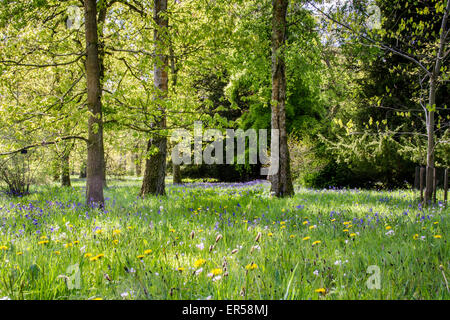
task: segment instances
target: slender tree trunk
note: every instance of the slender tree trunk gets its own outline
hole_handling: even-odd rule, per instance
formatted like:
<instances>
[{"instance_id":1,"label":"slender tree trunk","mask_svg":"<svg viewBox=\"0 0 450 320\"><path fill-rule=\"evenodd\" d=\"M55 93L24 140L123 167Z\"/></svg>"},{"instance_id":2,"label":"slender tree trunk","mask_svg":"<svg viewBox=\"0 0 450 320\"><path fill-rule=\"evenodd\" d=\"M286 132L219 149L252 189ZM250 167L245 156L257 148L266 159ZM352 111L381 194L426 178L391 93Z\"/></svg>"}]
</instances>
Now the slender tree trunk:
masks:
<instances>
[{"instance_id":1,"label":"slender tree trunk","mask_svg":"<svg viewBox=\"0 0 450 320\"><path fill-rule=\"evenodd\" d=\"M138 177L140 177L142 173L141 166L141 162L140 155L137 153L135 153L134 156L135 171L135 175Z\"/></svg>"},{"instance_id":2,"label":"slender tree trunk","mask_svg":"<svg viewBox=\"0 0 450 320\"><path fill-rule=\"evenodd\" d=\"M171 59L170 59L172 78L172 83L173 91L175 94L176 90L178 75L178 71L177 64L172 44L170 46L170 51ZM172 164L173 178L173 184L182 184L181 166L178 164Z\"/></svg>"},{"instance_id":3,"label":"slender tree trunk","mask_svg":"<svg viewBox=\"0 0 450 320\"><path fill-rule=\"evenodd\" d=\"M61 159L61 185L64 187L70 187L71 185L70 172L70 152L65 152Z\"/></svg>"},{"instance_id":4,"label":"slender tree trunk","mask_svg":"<svg viewBox=\"0 0 450 320\"><path fill-rule=\"evenodd\" d=\"M87 176L87 168L86 163L87 162L83 161L80 167L80 171L79 176L80 179L88 177Z\"/></svg>"},{"instance_id":5,"label":"slender tree trunk","mask_svg":"<svg viewBox=\"0 0 450 320\"><path fill-rule=\"evenodd\" d=\"M278 172L268 177L271 182L271 192L278 197L290 196L294 194L294 191L291 177L289 152L287 142L285 101L286 99L286 80L284 54L284 49L287 25L286 20L288 0L273 0L272 41L272 109L271 128L279 131L279 139L277 142L272 136L272 148L279 146L279 165Z\"/></svg>"},{"instance_id":6,"label":"slender tree trunk","mask_svg":"<svg viewBox=\"0 0 450 320\"><path fill-rule=\"evenodd\" d=\"M427 113L428 114L426 126L427 126L427 162L426 179L425 204L430 204L434 190L433 181L433 177L435 162L435 119L436 95L437 88L442 65L445 55L449 53L445 51L448 40L447 39L448 34L447 25L450 9L450 2L448 0L441 24L440 33L440 39L436 57L435 64L430 76L429 100L428 102L430 109Z\"/></svg>"},{"instance_id":7,"label":"slender tree trunk","mask_svg":"<svg viewBox=\"0 0 450 320\"><path fill-rule=\"evenodd\" d=\"M162 129L166 128L166 120L164 107L159 102L167 98L168 92L168 56L163 52L164 48L164 42L168 25L168 20L165 14L167 10L167 0L155 0L154 5L154 19L157 26L154 31L155 53L156 60L154 67L154 84L156 89L156 93L154 99L159 107L160 114L159 119L155 122L154 127L158 129ZM144 196L148 194L159 195L165 195L165 189L166 158L167 150L167 140L166 136L157 133L148 141L147 150L147 158L143 182L140 194Z\"/></svg>"},{"instance_id":8,"label":"slender tree trunk","mask_svg":"<svg viewBox=\"0 0 450 320\"><path fill-rule=\"evenodd\" d=\"M88 141L87 151L88 155L87 160L87 181L86 200L88 204L93 205L104 206L104 197L103 193L104 179L104 165L103 128L100 77L100 66L98 45L96 0L85 0L85 27L86 49L87 102L89 112L88 129Z\"/></svg>"},{"instance_id":9,"label":"slender tree trunk","mask_svg":"<svg viewBox=\"0 0 450 320\"><path fill-rule=\"evenodd\" d=\"M173 164L173 184L182 184L181 168L180 165Z\"/></svg>"}]
</instances>

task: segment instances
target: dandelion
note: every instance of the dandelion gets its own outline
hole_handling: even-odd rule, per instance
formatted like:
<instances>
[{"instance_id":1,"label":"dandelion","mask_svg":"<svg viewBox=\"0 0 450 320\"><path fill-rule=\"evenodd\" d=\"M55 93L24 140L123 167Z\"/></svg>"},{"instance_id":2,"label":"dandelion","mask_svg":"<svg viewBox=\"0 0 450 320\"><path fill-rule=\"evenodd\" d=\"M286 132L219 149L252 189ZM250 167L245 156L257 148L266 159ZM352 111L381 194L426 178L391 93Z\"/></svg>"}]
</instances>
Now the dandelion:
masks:
<instances>
[{"instance_id":1,"label":"dandelion","mask_svg":"<svg viewBox=\"0 0 450 320\"><path fill-rule=\"evenodd\" d=\"M44 241L40 241L39 240L38 245L40 245L48 244L50 242L47 240L42 240Z\"/></svg>"},{"instance_id":2,"label":"dandelion","mask_svg":"<svg viewBox=\"0 0 450 320\"><path fill-rule=\"evenodd\" d=\"M349 230L348 229L344 229L343 232L349 232Z\"/></svg>"},{"instance_id":3,"label":"dandelion","mask_svg":"<svg viewBox=\"0 0 450 320\"><path fill-rule=\"evenodd\" d=\"M44 235L40 237L40 240L47 240L48 239L47 236Z\"/></svg>"},{"instance_id":4,"label":"dandelion","mask_svg":"<svg viewBox=\"0 0 450 320\"><path fill-rule=\"evenodd\" d=\"M290 235L291 240L292 239L295 238L295 235Z\"/></svg>"},{"instance_id":5,"label":"dandelion","mask_svg":"<svg viewBox=\"0 0 450 320\"><path fill-rule=\"evenodd\" d=\"M146 256L144 255L138 255L137 257L138 259L142 259Z\"/></svg>"},{"instance_id":6,"label":"dandelion","mask_svg":"<svg viewBox=\"0 0 450 320\"><path fill-rule=\"evenodd\" d=\"M146 250L144 252L145 255L148 255L153 251L150 249Z\"/></svg>"},{"instance_id":7,"label":"dandelion","mask_svg":"<svg viewBox=\"0 0 450 320\"><path fill-rule=\"evenodd\" d=\"M417 240L419 236L418 234L415 234L413 237L414 240Z\"/></svg>"},{"instance_id":8,"label":"dandelion","mask_svg":"<svg viewBox=\"0 0 450 320\"><path fill-rule=\"evenodd\" d=\"M311 239L308 235L307 237L305 237L301 240L305 241Z\"/></svg>"},{"instance_id":9,"label":"dandelion","mask_svg":"<svg viewBox=\"0 0 450 320\"><path fill-rule=\"evenodd\" d=\"M23 252L17 252L17 254L18 256L23 255Z\"/></svg>"},{"instance_id":10,"label":"dandelion","mask_svg":"<svg viewBox=\"0 0 450 320\"><path fill-rule=\"evenodd\" d=\"M92 254L91 253L87 253L83 256L86 258L88 258L92 257Z\"/></svg>"},{"instance_id":11,"label":"dandelion","mask_svg":"<svg viewBox=\"0 0 450 320\"><path fill-rule=\"evenodd\" d=\"M56 255L60 255L61 254L60 251L56 251L54 252Z\"/></svg>"},{"instance_id":12,"label":"dandelion","mask_svg":"<svg viewBox=\"0 0 450 320\"><path fill-rule=\"evenodd\" d=\"M113 244L117 245L119 241L116 239L115 239L111 242L113 242Z\"/></svg>"},{"instance_id":13,"label":"dandelion","mask_svg":"<svg viewBox=\"0 0 450 320\"><path fill-rule=\"evenodd\" d=\"M7 246L0 246L0 250L6 250L4 251L8 250L8 247Z\"/></svg>"},{"instance_id":14,"label":"dandelion","mask_svg":"<svg viewBox=\"0 0 450 320\"><path fill-rule=\"evenodd\" d=\"M270 237L274 236L273 235L273 233L269 232L268 235Z\"/></svg>"},{"instance_id":15,"label":"dandelion","mask_svg":"<svg viewBox=\"0 0 450 320\"><path fill-rule=\"evenodd\" d=\"M99 260L104 257L104 254L98 254L98 255L91 258L90 257L90 261L95 261Z\"/></svg>"},{"instance_id":16,"label":"dandelion","mask_svg":"<svg viewBox=\"0 0 450 320\"><path fill-rule=\"evenodd\" d=\"M351 232L350 237L355 237L356 235L356 233L352 233Z\"/></svg>"},{"instance_id":17,"label":"dandelion","mask_svg":"<svg viewBox=\"0 0 450 320\"><path fill-rule=\"evenodd\" d=\"M258 268L257 264L256 264L252 262L251 264L246 265L245 269L248 270L253 270Z\"/></svg>"},{"instance_id":18,"label":"dandelion","mask_svg":"<svg viewBox=\"0 0 450 320\"><path fill-rule=\"evenodd\" d=\"M177 231L174 229L169 229L169 232L174 233Z\"/></svg>"},{"instance_id":19,"label":"dandelion","mask_svg":"<svg viewBox=\"0 0 450 320\"><path fill-rule=\"evenodd\" d=\"M113 231L113 236L115 236L120 235L121 231L122 230L116 229L114 230Z\"/></svg>"},{"instance_id":20,"label":"dandelion","mask_svg":"<svg viewBox=\"0 0 450 320\"><path fill-rule=\"evenodd\" d=\"M314 229L318 226L315 225L313 225L309 227L310 230Z\"/></svg>"},{"instance_id":21,"label":"dandelion","mask_svg":"<svg viewBox=\"0 0 450 320\"><path fill-rule=\"evenodd\" d=\"M324 288L318 288L320 289L315 289L316 294L317 293L324 294L326 293L326 289Z\"/></svg>"},{"instance_id":22,"label":"dandelion","mask_svg":"<svg viewBox=\"0 0 450 320\"><path fill-rule=\"evenodd\" d=\"M437 239L441 239L443 237L440 235L434 235L433 237Z\"/></svg>"},{"instance_id":23,"label":"dandelion","mask_svg":"<svg viewBox=\"0 0 450 320\"><path fill-rule=\"evenodd\" d=\"M331 218L331 222L335 222L336 220L334 217L332 220Z\"/></svg>"},{"instance_id":24,"label":"dandelion","mask_svg":"<svg viewBox=\"0 0 450 320\"><path fill-rule=\"evenodd\" d=\"M204 259L199 259L195 261L194 264L195 268L199 268L200 267L206 263L206 260Z\"/></svg>"},{"instance_id":25,"label":"dandelion","mask_svg":"<svg viewBox=\"0 0 450 320\"><path fill-rule=\"evenodd\" d=\"M210 274L214 276L218 276L218 275L222 274L223 270L222 272L222 269L216 268L214 269L212 269L210 273Z\"/></svg>"},{"instance_id":26,"label":"dandelion","mask_svg":"<svg viewBox=\"0 0 450 320\"><path fill-rule=\"evenodd\" d=\"M308 221L304 221L303 224L304 225L310 224L309 223Z\"/></svg>"},{"instance_id":27,"label":"dandelion","mask_svg":"<svg viewBox=\"0 0 450 320\"><path fill-rule=\"evenodd\" d=\"M393 228L390 226L386 226L386 230L391 230Z\"/></svg>"},{"instance_id":28,"label":"dandelion","mask_svg":"<svg viewBox=\"0 0 450 320\"><path fill-rule=\"evenodd\" d=\"M66 243L65 245L64 243L64 248L68 248L73 246L72 243Z\"/></svg>"},{"instance_id":29,"label":"dandelion","mask_svg":"<svg viewBox=\"0 0 450 320\"><path fill-rule=\"evenodd\" d=\"M321 243L321 241L317 240L319 241L315 241L311 244L314 246Z\"/></svg>"},{"instance_id":30,"label":"dandelion","mask_svg":"<svg viewBox=\"0 0 450 320\"><path fill-rule=\"evenodd\" d=\"M183 267L178 267L178 269L176 269L180 272L182 272L186 269Z\"/></svg>"}]
</instances>

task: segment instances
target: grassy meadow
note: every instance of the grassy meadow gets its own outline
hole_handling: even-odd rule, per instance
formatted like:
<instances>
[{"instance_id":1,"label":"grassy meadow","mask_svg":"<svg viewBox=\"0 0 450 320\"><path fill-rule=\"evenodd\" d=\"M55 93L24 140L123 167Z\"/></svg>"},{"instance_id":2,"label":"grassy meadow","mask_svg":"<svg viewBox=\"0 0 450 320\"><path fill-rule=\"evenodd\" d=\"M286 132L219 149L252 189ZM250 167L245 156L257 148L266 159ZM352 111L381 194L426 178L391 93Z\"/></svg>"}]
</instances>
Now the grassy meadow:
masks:
<instances>
[{"instance_id":1,"label":"grassy meadow","mask_svg":"<svg viewBox=\"0 0 450 320\"><path fill-rule=\"evenodd\" d=\"M0 299L218 299L450 299L447 280L450 276L450 247L448 241L450 226L449 210L441 203L430 208L422 208L417 202L418 192L401 190L389 191L345 190L311 190L299 188L294 198L276 199L270 197L268 184L258 181L240 184L198 183L167 187L167 197L138 198L140 181L128 179L123 181L111 181L106 193L106 207L104 211L84 205L84 181L75 181L72 188L63 189L56 186L40 187L30 195L22 198L11 198L0 194Z\"/></svg>"}]
</instances>

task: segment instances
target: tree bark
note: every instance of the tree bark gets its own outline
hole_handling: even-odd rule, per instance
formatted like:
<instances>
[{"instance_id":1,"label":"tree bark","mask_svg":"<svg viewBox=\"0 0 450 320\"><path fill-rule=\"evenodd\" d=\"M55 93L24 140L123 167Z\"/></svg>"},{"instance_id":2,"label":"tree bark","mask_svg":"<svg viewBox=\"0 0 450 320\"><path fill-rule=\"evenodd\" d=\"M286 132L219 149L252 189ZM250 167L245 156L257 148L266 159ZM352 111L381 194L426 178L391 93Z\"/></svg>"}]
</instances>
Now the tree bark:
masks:
<instances>
[{"instance_id":1,"label":"tree bark","mask_svg":"<svg viewBox=\"0 0 450 320\"><path fill-rule=\"evenodd\" d=\"M157 26L154 32L155 54L156 60L154 66L154 83L156 91L154 98L160 114L157 121L155 121L154 126L159 129L166 129L166 123L165 108L161 105L161 101L166 99L168 94L168 56L164 52L164 45L168 23L168 18L160 13L166 14L167 8L167 0L154 0L154 19ZM167 152L167 137L163 134L156 133L148 142L147 149L147 158L143 181L140 194L142 197L148 194L159 195L165 195L165 189L166 158Z\"/></svg>"},{"instance_id":2,"label":"tree bark","mask_svg":"<svg viewBox=\"0 0 450 320\"><path fill-rule=\"evenodd\" d=\"M272 41L272 109L271 128L279 131L279 139L277 142L272 136L272 147L279 147L279 165L278 172L268 177L271 182L271 191L275 196L280 197L290 196L294 194L294 191L291 177L289 152L287 142L285 101L286 99L286 80L284 54L284 49L287 27L286 16L287 14L288 0L273 0Z\"/></svg>"},{"instance_id":3,"label":"tree bark","mask_svg":"<svg viewBox=\"0 0 450 320\"><path fill-rule=\"evenodd\" d=\"M180 165L174 164L173 165L173 184L182 184L181 168Z\"/></svg>"},{"instance_id":4,"label":"tree bark","mask_svg":"<svg viewBox=\"0 0 450 320\"><path fill-rule=\"evenodd\" d=\"M450 1L447 1L446 8L442 20L440 30L440 39L433 71L431 72L429 86L430 84L429 93L429 99L428 104L430 109L427 113L426 125L427 129L427 160L426 179L425 204L428 205L431 201L434 190L433 184L433 180L435 161L435 118L434 120L436 103L436 92L442 65L446 54L445 49L448 41L447 38L448 33L447 29L447 25L450 9Z\"/></svg>"},{"instance_id":5,"label":"tree bark","mask_svg":"<svg viewBox=\"0 0 450 320\"><path fill-rule=\"evenodd\" d=\"M86 200L88 205L96 205L100 207L104 207L104 197L103 193L104 179L104 165L103 126L100 78L100 67L98 41L97 26L97 12L95 0L84 0L85 10L85 27L86 49L86 65L87 87L87 104L89 113L88 128L88 144L87 151L88 155L87 160L87 181Z\"/></svg>"},{"instance_id":6,"label":"tree bark","mask_svg":"<svg viewBox=\"0 0 450 320\"><path fill-rule=\"evenodd\" d=\"M64 187L70 187L71 185L70 172L70 154L71 153L67 152L62 156L61 161L61 186Z\"/></svg>"}]
</instances>

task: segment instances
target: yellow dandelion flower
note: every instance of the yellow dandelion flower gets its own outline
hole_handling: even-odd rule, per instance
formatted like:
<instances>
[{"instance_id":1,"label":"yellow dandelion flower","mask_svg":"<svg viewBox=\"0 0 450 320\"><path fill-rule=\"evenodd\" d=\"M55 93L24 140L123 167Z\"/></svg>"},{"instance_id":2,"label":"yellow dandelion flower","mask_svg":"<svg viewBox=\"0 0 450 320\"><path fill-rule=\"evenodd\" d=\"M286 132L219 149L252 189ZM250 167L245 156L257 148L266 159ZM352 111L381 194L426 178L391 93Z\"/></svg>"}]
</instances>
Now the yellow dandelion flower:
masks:
<instances>
[{"instance_id":1,"label":"yellow dandelion flower","mask_svg":"<svg viewBox=\"0 0 450 320\"><path fill-rule=\"evenodd\" d=\"M334 218L330 221L333 222L337 220Z\"/></svg>"},{"instance_id":2,"label":"yellow dandelion flower","mask_svg":"<svg viewBox=\"0 0 450 320\"><path fill-rule=\"evenodd\" d=\"M204 259L198 259L198 260L194 262L194 266L197 268L198 268L205 264L206 262L206 260Z\"/></svg>"},{"instance_id":3,"label":"yellow dandelion flower","mask_svg":"<svg viewBox=\"0 0 450 320\"><path fill-rule=\"evenodd\" d=\"M146 256L144 255L138 255L137 257L138 259L142 259Z\"/></svg>"},{"instance_id":4,"label":"yellow dandelion flower","mask_svg":"<svg viewBox=\"0 0 450 320\"><path fill-rule=\"evenodd\" d=\"M66 248L72 247L73 246L72 243L67 243L63 246Z\"/></svg>"},{"instance_id":5,"label":"yellow dandelion flower","mask_svg":"<svg viewBox=\"0 0 450 320\"><path fill-rule=\"evenodd\" d=\"M295 238L295 235L290 235L291 240L293 238Z\"/></svg>"},{"instance_id":6,"label":"yellow dandelion flower","mask_svg":"<svg viewBox=\"0 0 450 320\"><path fill-rule=\"evenodd\" d=\"M0 246L0 250L8 250L8 247L6 246Z\"/></svg>"},{"instance_id":7,"label":"yellow dandelion flower","mask_svg":"<svg viewBox=\"0 0 450 320\"><path fill-rule=\"evenodd\" d=\"M351 232L350 237L355 237L356 235L356 233L352 233Z\"/></svg>"},{"instance_id":8,"label":"yellow dandelion flower","mask_svg":"<svg viewBox=\"0 0 450 320\"><path fill-rule=\"evenodd\" d=\"M83 256L86 258L88 258L92 256L92 254L91 253L87 253Z\"/></svg>"},{"instance_id":9,"label":"yellow dandelion flower","mask_svg":"<svg viewBox=\"0 0 450 320\"><path fill-rule=\"evenodd\" d=\"M61 254L60 251L56 251L54 252L56 255L60 255Z\"/></svg>"},{"instance_id":10,"label":"yellow dandelion flower","mask_svg":"<svg viewBox=\"0 0 450 320\"><path fill-rule=\"evenodd\" d=\"M38 245L48 244L50 242L48 240L45 240L38 242Z\"/></svg>"},{"instance_id":11,"label":"yellow dandelion flower","mask_svg":"<svg viewBox=\"0 0 450 320\"><path fill-rule=\"evenodd\" d=\"M216 268L212 270L211 271L210 273L215 276L222 274L222 269Z\"/></svg>"},{"instance_id":12,"label":"yellow dandelion flower","mask_svg":"<svg viewBox=\"0 0 450 320\"><path fill-rule=\"evenodd\" d=\"M308 221L304 221L303 224L304 225L310 224L309 223Z\"/></svg>"},{"instance_id":13,"label":"yellow dandelion flower","mask_svg":"<svg viewBox=\"0 0 450 320\"><path fill-rule=\"evenodd\" d=\"M78 245L80 242L77 240L73 242L74 245Z\"/></svg>"},{"instance_id":14,"label":"yellow dandelion flower","mask_svg":"<svg viewBox=\"0 0 450 320\"><path fill-rule=\"evenodd\" d=\"M114 229L116 230L113 230L113 236L116 236L120 234L121 232L122 231L118 229Z\"/></svg>"},{"instance_id":15,"label":"yellow dandelion flower","mask_svg":"<svg viewBox=\"0 0 450 320\"><path fill-rule=\"evenodd\" d=\"M145 250L144 253L146 255L150 254L152 251L151 249L147 249L149 250Z\"/></svg>"},{"instance_id":16,"label":"yellow dandelion flower","mask_svg":"<svg viewBox=\"0 0 450 320\"><path fill-rule=\"evenodd\" d=\"M434 235L433 237L437 239L441 239L443 237L440 235Z\"/></svg>"},{"instance_id":17,"label":"yellow dandelion flower","mask_svg":"<svg viewBox=\"0 0 450 320\"><path fill-rule=\"evenodd\" d=\"M40 237L40 240L47 240L48 239L47 236L44 235Z\"/></svg>"},{"instance_id":18,"label":"yellow dandelion flower","mask_svg":"<svg viewBox=\"0 0 450 320\"><path fill-rule=\"evenodd\" d=\"M415 234L413 237L414 240L417 240L419 236L418 234Z\"/></svg>"},{"instance_id":19,"label":"yellow dandelion flower","mask_svg":"<svg viewBox=\"0 0 450 320\"><path fill-rule=\"evenodd\" d=\"M342 223L345 225L349 225L350 223L350 221L347 221Z\"/></svg>"},{"instance_id":20,"label":"yellow dandelion flower","mask_svg":"<svg viewBox=\"0 0 450 320\"><path fill-rule=\"evenodd\" d=\"M316 225L313 225L308 228L311 230L316 228Z\"/></svg>"},{"instance_id":21,"label":"yellow dandelion flower","mask_svg":"<svg viewBox=\"0 0 450 320\"><path fill-rule=\"evenodd\" d=\"M257 264L253 263L252 263L250 264L249 264L245 267L247 271L248 270L253 270L258 268Z\"/></svg>"},{"instance_id":22,"label":"yellow dandelion flower","mask_svg":"<svg viewBox=\"0 0 450 320\"><path fill-rule=\"evenodd\" d=\"M176 232L175 229L170 229L169 232L174 233Z\"/></svg>"},{"instance_id":23,"label":"yellow dandelion flower","mask_svg":"<svg viewBox=\"0 0 450 320\"><path fill-rule=\"evenodd\" d=\"M312 244L313 246L321 243L321 241L317 240L319 241L314 241Z\"/></svg>"},{"instance_id":24,"label":"yellow dandelion flower","mask_svg":"<svg viewBox=\"0 0 450 320\"><path fill-rule=\"evenodd\" d=\"M281 229L285 229L286 227L287 226L283 225L279 228Z\"/></svg>"},{"instance_id":25,"label":"yellow dandelion flower","mask_svg":"<svg viewBox=\"0 0 450 320\"><path fill-rule=\"evenodd\" d=\"M180 267L176 270L180 271L178 272L182 272L186 269L184 267Z\"/></svg>"},{"instance_id":26,"label":"yellow dandelion flower","mask_svg":"<svg viewBox=\"0 0 450 320\"><path fill-rule=\"evenodd\" d=\"M390 226L386 226L386 230L389 230L393 228Z\"/></svg>"},{"instance_id":27,"label":"yellow dandelion flower","mask_svg":"<svg viewBox=\"0 0 450 320\"><path fill-rule=\"evenodd\" d=\"M269 232L268 235L270 237L274 236L273 235L273 233Z\"/></svg>"},{"instance_id":28,"label":"yellow dandelion flower","mask_svg":"<svg viewBox=\"0 0 450 320\"><path fill-rule=\"evenodd\" d=\"M114 245L115 243L115 245L118 244L119 241L116 239L112 241Z\"/></svg>"},{"instance_id":29,"label":"yellow dandelion flower","mask_svg":"<svg viewBox=\"0 0 450 320\"><path fill-rule=\"evenodd\" d=\"M132 230L134 228L132 226L128 226L127 228L128 230Z\"/></svg>"},{"instance_id":30,"label":"yellow dandelion flower","mask_svg":"<svg viewBox=\"0 0 450 320\"><path fill-rule=\"evenodd\" d=\"M320 289L315 289L316 294L317 293L324 294L326 293L326 289L324 288L318 288Z\"/></svg>"},{"instance_id":31,"label":"yellow dandelion flower","mask_svg":"<svg viewBox=\"0 0 450 320\"><path fill-rule=\"evenodd\" d=\"M307 237L305 237L301 240L305 241L311 239L308 235Z\"/></svg>"},{"instance_id":32,"label":"yellow dandelion flower","mask_svg":"<svg viewBox=\"0 0 450 320\"><path fill-rule=\"evenodd\" d=\"M349 230L348 229L344 229L343 232L349 232Z\"/></svg>"},{"instance_id":33,"label":"yellow dandelion flower","mask_svg":"<svg viewBox=\"0 0 450 320\"><path fill-rule=\"evenodd\" d=\"M18 256L23 255L23 252L18 252L16 253Z\"/></svg>"},{"instance_id":34,"label":"yellow dandelion flower","mask_svg":"<svg viewBox=\"0 0 450 320\"><path fill-rule=\"evenodd\" d=\"M101 229L97 229L99 230L96 230L96 234L101 234L103 231Z\"/></svg>"}]
</instances>

